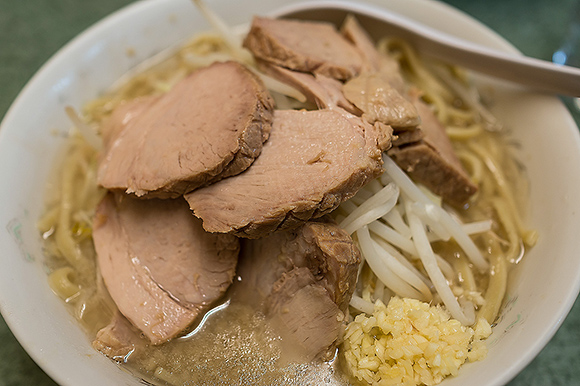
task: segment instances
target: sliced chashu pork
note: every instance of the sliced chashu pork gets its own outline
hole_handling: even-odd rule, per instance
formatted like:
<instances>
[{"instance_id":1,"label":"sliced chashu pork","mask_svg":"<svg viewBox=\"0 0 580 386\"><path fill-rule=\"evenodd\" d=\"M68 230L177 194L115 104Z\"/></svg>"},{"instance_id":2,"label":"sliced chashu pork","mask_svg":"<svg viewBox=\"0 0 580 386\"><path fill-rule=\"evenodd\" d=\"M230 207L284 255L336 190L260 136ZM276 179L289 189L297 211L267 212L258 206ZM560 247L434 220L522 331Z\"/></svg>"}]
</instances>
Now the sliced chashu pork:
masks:
<instances>
[{"instance_id":1,"label":"sliced chashu pork","mask_svg":"<svg viewBox=\"0 0 580 386\"><path fill-rule=\"evenodd\" d=\"M295 349L308 360L315 358L327 359L338 340L342 322L347 314L348 304L355 288L358 266L360 262L360 253L350 237L331 220L326 217L319 220L308 222L295 230L278 232L259 240L243 240L239 272L245 292L253 302L261 301L267 314Z\"/></svg>"},{"instance_id":2,"label":"sliced chashu pork","mask_svg":"<svg viewBox=\"0 0 580 386\"><path fill-rule=\"evenodd\" d=\"M332 358L337 344L345 315L333 301L326 290L318 284L316 278L308 268L300 267L284 273L278 281L274 283L271 294L267 299L267 313L275 328L277 328L288 347L288 358L295 356L307 362L317 359L328 360Z\"/></svg>"},{"instance_id":3,"label":"sliced chashu pork","mask_svg":"<svg viewBox=\"0 0 580 386\"><path fill-rule=\"evenodd\" d=\"M292 70L267 62L258 59L257 62L261 71L295 88L305 95L308 101L314 104L320 108L330 108L339 107L353 114L360 115L360 110L358 109L344 97L342 90L342 83L334 79L318 74L314 75L307 73Z\"/></svg>"},{"instance_id":4,"label":"sliced chashu pork","mask_svg":"<svg viewBox=\"0 0 580 386\"><path fill-rule=\"evenodd\" d=\"M379 122L389 125L396 129L402 130L415 128L420 122L420 117L414 105L408 98L403 95L394 87L390 84L390 76L381 71L375 72L365 72L350 80L343 87L343 92L347 100L353 104L363 112L362 117L372 124Z\"/></svg>"},{"instance_id":5,"label":"sliced chashu pork","mask_svg":"<svg viewBox=\"0 0 580 386\"><path fill-rule=\"evenodd\" d=\"M334 79L318 74L313 75L306 73L295 71L273 64L262 61L258 61L261 70L279 80L297 89L305 95L309 101L315 104L322 109L334 109L338 112L342 113L350 119L356 119L349 115L361 116L361 111L345 98L342 90L343 86L342 83ZM390 148L393 130L391 126L382 123L377 121L373 123L379 136L379 148L384 151Z\"/></svg>"},{"instance_id":6,"label":"sliced chashu pork","mask_svg":"<svg viewBox=\"0 0 580 386\"><path fill-rule=\"evenodd\" d=\"M297 111L276 110L270 138L264 147L261 155L247 171L235 177L223 180L209 186L190 193L185 196L195 215L202 219L204 228L210 232L231 233L242 237L259 238L279 229L296 227L309 219L319 217L335 209L342 202L350 198L363 186L382 172L381 151L378 144L378 134L375 128L359 119L334 110Z\"/></svg>"},{"instance_id":7,"label":"sliced chashu pork","mask_svg":"<svg viewBox=\"0 0 580 386\"><path fill-rule=\"evenodd\" d=\"M250 30L243 43L256 57L262 60L294 70L324 75L339 80L346 80L359 73L363 64L362 60L357 50L342 36L338 32L332 24L320 22L277 19L254 17Z\"/></svg>"},{"instance_id":8,"label":"sliced chashu pork","mask_svg":"<svg viewBox=\"0 0 580 386\"><path fill-rule=\"evenodd\" d=\"M406 87L397 62L389 57L378 52L373 42L366 32L360 25L354 16L348 15L340 30L346 38L356 47L364 61L364 70L360 74L346 82L342 90L347 100L353 104L363 112L363 117L371 123L380 122L392 126L395 131L413 129L419 124L420 119L416 109L407 94Z\"/></svg>"},{"instance_id":9,"label":"sliced chashu pork","mask_svg":"<svg viewBox=\"0 0 580 386\"><path fill-rule=\"evenodd\" d=\"M107 189L124 191L140 196L168 198L179 196L201 186L241 172L247 168L261 152L263 142L267 139L271 126L273 106L273 100L259 79L242 65L235 62L213 64L197 71L179 83L165 95L131 102L114 113L102 128L105 146L98 170L98 183Z\"/></svg>"},{"instance_id":10,"label":"sliced chashu pork","mask_svg":"<svg viewBox=\"0 0 580 386\"><path fill-rule=\"evenodd\" d=\"M378 121L392 126L395 133L392 143L393 147L388 153L402 169L408 172L413 179L422 183L435 193L443 197L446 201L455 205L463 205L478 189L469 178L457 157L443 126L427 105L406 89L397 64L394 60L378 53L368 35L352 15L346 18L341 31L345 36L360 52L365 61L365 71L345 84L343 88L344 94L349 101L363 111L363 117L371 122Z\"/></svg>"},{"instance_id":11,"label":"sliced chashu pork","mask_svg":"<svg viewBox=\"0 0 580 386\"><path fill-rule=\"evenodd\" d=\"M347 40L351 42L358 51L360 56L363 58L363 69L366 71L378 71L387 59L377 51L374 43L368 34L360 25L356 18L352 14L346 15L346 17L341 27L340 31Z\"/></svg>"},{"instance_id":12,"label":"sliced chashu pork","mask_svg":"<svg viewBox=\"0 0 580 386\"><path fill-rule=\"evenodd\" d=\"M147 336L153 344L160 344L174 337L186 329L200 313L208 309L216 300L222 296L233 280L237 263L239 248L239 241L231 235L209 234L202 229L200 221L192 215L185 201L181 198L173 200L141 200L125 195L109 193L98 206L94 222L93 237L100 270L106 286L121 313Z\"/></svg>"},{"instance_id":13,"label":"sliced chashu pork","mask_svg":"<svg viewBox=\"0 0 580 386\"><path fill-rule=\"evenodd\" d=\"M419 124L420 119L416 109L406 92L404 82L397 62L377 51L373 42L366 32L360 25L354 16L349 15L342 26L341 31L349 41L351 41L364 59L365 67L362 72L345 83L342 90L346 99L362 111L364 119L371 123L380 122L393 127L395 131L413 129Z\"/></svg>"},{"instance_id":14,"label":"sliced chashu pork","mask_svg":"<svg viewBox=\"0 0 580 386\"><path fill-rule=\"evenodd\" d=\"M126 362L130 355L134 353L139 348L144 346L144 341L140 338L139 333L135 328L121 313L117 311L108 325L98 331L92 345L96 350L102 353L106 356L118 362L122 363Z\"/></svg>"},{"instance_id":15,"label":"sliced chashu pork","mask_svg":"<svg viewBox=\"0 0 580 386\"><path fill-rule=\"evenodd\" d=\"M416 143L421 140L425 137L424 132L419 128L411 130L405 130L397 131L397 133L393 135L392 146L395 147L400 147L409 144Z\"/></svg>"},{"instance_id":16,"label":"sliced chashu pork","mask_svg":"<svg viewBox=\"0 0 580 386\"><path fill-rule=\"evenodd\" d=\"M373 41L366 31L362 27L354 16L349 14L341 27L341 32L349 42L350 41L359 52L364 64L363 69L366 72L374 72L381 71L385 77L388 77L389 83L397 90L401 93L404 93L406 88L405 82L401 74L398 62L394 59L378 52Z\"/></svg>"},{"instance_id":17,"label":"sliced chashu pork","mask_svg":"<svg viewBox=\"0 0 580 386\"><path fill-rule=\"evenodd\" d=\"M442 125L428 105L418 99L415 103L422 120L420 127L425 136L422 140L397 147L391 148L387 153L392 159L416 181L421 183L436 194L441 196L445 201L456 206L460 206L467 202L471 196L477 192L477 187L471 180L463 168Z\"/></svg>"}]
</instances>

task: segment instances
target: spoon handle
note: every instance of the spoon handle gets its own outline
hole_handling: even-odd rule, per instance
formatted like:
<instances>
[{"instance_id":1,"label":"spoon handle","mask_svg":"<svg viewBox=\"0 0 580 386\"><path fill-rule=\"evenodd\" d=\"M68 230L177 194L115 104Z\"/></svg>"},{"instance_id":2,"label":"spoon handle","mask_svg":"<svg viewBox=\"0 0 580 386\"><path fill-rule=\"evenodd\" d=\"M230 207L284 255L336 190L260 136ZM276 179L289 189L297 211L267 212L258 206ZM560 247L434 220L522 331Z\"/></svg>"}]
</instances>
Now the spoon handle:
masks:
<instances>
[{"instance_id":1,"label":"spoon handle","mask_svg":"<svg viewBox=\"0 0 580 386\"><path fill-rule=\"evenodd\" d=\"M281 9L272 16L281 17L298 17L309 18L318 15L327 20L333 18L339 22L346 13L352 13L369 19L376 28L380 28L382 36L389 35L400 37L410 42L418 50L424 54L484 74L523 85L540 91L572 96L580 97L580 68L571 67L512 53L508 53L481 45L440 31L386 9L366 4L338 1L309 1L293 4Z\"/></svg>"},{"instance_id":2,"label":"spoon handle","mask_svg":"<svg viewBox=\"0 0 580 386\"><path fill-rule=\"evenodd\" d=\"M419 50L430 56L488 75L523 85L541 91L577 97L580 96L580 69L575 67L559 65L546 61L521 55L505 53L434 30L428 35L421 33L416 33L412 40ZM429 27L424 27L426 31Z\"/></svg>"}]
</instances>

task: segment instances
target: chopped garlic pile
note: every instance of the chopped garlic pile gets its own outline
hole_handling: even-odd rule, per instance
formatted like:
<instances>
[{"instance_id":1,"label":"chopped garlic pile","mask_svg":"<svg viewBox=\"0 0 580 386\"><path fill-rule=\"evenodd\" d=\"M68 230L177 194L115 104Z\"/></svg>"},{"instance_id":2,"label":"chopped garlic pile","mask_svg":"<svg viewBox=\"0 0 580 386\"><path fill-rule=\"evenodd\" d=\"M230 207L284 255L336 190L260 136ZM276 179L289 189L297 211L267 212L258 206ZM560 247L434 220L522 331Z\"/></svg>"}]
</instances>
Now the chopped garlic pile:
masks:
<instances>
[{"instance_id":1,"label":"chopped garlic pile","mask_svg":"<svg viewBox=\"0 0 580 386\"><path fill-rule=\"evenodd\" d=\"M415 299L393 297L386 307L380 300L376 302L372 316L359 315L347 326L343 346L344 363L347 369L354 377L369 384L390 385L430 385L439 384L447 375L457 375L459 367L468 360L472 362L484 359L488 352L484 341L491 333L491 327L484 319L480 319L473 328L464 326L459 321L450 318L449 313L438 306L433 306Z\"/></svg>"}]
</instances>

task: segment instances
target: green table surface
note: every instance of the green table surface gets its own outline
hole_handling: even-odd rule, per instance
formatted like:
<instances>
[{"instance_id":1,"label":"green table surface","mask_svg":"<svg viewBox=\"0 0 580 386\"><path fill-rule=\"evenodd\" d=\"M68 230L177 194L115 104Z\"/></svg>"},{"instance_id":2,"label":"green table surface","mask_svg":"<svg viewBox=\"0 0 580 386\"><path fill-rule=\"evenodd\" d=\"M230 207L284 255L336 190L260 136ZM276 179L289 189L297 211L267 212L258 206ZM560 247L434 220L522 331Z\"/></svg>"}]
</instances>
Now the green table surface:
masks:
<instances>
[{"instance_id":1,"label":"green table surface","mask_svg":"<svg viewBox=\"0 0 580 386\"><path fill-rule=\"evenodd\" d=\"M76 35L103 17L128 4L132 0L0 0L0 118L4 115L21 88L49 57ZM469 14L495 30L527 55L543 59L550 60L553 52L559 47L567 34L576 5L574 0L447 0L446 2ZM526 369L510 382L510 386L531 386L580 385L580 301L578 300L555 336ZM30 358L11 333L4 321L0 317L0 385L51 385L55 384ZM580 114L573 110L576 121L580 123ZM573 109L571 99L565 99L566 104Z\"/></svg>"}]
</instances>

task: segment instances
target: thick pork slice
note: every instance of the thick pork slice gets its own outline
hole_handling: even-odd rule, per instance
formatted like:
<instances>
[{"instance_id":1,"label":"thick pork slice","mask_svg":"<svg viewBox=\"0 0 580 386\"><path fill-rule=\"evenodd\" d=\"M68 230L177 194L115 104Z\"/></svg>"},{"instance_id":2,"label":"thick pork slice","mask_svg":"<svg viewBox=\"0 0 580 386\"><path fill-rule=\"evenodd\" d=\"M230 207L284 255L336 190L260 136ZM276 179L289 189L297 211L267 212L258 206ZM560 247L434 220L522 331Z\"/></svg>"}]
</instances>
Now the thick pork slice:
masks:
<instances>
[{"instance_id":1,"label":"thick pork slice","mask_svg":"<svg viewBox=\"0 0 580 386\"><path fill-rule=\"evenodd\" d=\"M392 159L416 181L423 184L436 194L440 195L444 200L453 205L460 206L467 202L471 196L477 192L477 187L470 179L457 157L443 125L439 121L428 105L418 99L415 104L421 117L421 130L424 134L424 138L416 142L401 146L392 148L387 152Z\"/></svg>"},{"instance_id":2,"label":"thick pork slice","mask_svg":"<svg viewBox=\"0 0 580 386\"><path fill-rule=\"evenodd\" d=\"M423 139L425 136L422 130L418 127L414 129L397 131L393 136L392 145L394 147L401 147L405 145L415 143Z\"/></svg>"},{"instance_id":3,"label":"thick pork slice","mask_svg":"<svg viewBox=\"0 0 580 386\"><path fill-rule=\"evenodd\" d=\"M122 108L112 116L102 129L105 140L105 147L98 170L98 182L107 189L124 191L140 196L174 198L201 186L241 172L247 168L261 152L263 142L267 139L271 127L273 100L258 78L242 65L235 62L213 64L192 74L163 96L136 101Z\"/></svg>"},{"instance_id":4,"label":"thick pork slice","mask_svg":"<svg viewBox=\"0 0 580 386\"><path fill-rule=\"evenodd\" d=\"M363 63L358 51L345 39L338 32L333 25L328 23L307 21L275 19L254 17L250 30L243 43L257 58L275 64L297 71L321 74L339 80L346 80L359 73Z\"/></svg>"},{"instance_id":5,"label":"thick pork slice","mask_svg":"<svg viewBox=\"0 0 580 386\"><path fill-rule=\"evenodd\" d=\"M243 237L255 238L262 237L278 229L293 228L312 218L320 217L336 208L340 203L351 197L363 186L382 172L381 152L378 146L378 135L375 128L356 117L351 117L335 110L295 111L276 110L270 140L265 144L261 155L248 170L238 176L227 179L190 193L185 196L195 215L202 219L204 228L210 232L231 233Z\"/></svg>"},{"instance_id":6,"label":"thick pork slice","mask_svg":"<svg viewBox=\"0 0 580 386\"><path fill-rule=\"evenodd\" d=\"M239 249L239 241L231 235L209 234L202 229L200 221L192 216L186 202L182 199L170 200L140 200L124 195L109 193L98 206L94 223L93 237L100 270L110 295L123 315L155 344L163 343L185 330L200 313L208 309L215 300L222 296L233 280Z\"/></svg>"},{"instance_id":7,"label":"thick pork slice","mask_svg":"<svg viewBox=\"0 0 580 386\"><path fill-rule=\"evenodd\" d=\"M326 217L316 221L310 221L295 230L278 232L262 239L243 241L239 272L246 292L252 294L250 301L262 303L268 316L280 330L282 336L287 338L298 354L303 355L308 360L319 358L325 359L332 354L348 309L348 304L355 287L358 266L360 262L360 253L350 237L331 220Z\"/></svg>"}]
</instances>

